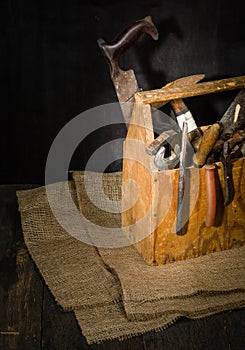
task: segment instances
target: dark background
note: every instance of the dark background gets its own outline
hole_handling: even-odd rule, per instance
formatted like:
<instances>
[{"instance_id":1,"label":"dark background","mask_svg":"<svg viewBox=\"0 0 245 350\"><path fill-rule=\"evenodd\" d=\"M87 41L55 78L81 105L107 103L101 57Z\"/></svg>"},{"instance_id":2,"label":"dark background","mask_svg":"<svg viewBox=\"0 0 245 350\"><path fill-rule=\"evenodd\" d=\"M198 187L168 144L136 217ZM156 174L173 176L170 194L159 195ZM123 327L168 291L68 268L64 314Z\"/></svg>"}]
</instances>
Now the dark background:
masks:
<instances>
[{"instance_id":1,"label":"dark background","mask_svg":"<svg viewBox=\"0 0 245 350\"><path fill-rule=\"evenodd\" d=\"M1 164L0 179L1 183L28 183L43 184L45 163L52 142L62 127L78 114L90 108L117 100L109 74L108 67L97 45L97 38L102 37L109 42L128 24L147 15L151 15L159 31L159 40L155 42L144 34L131 49L121 57L121 66L126 69L134 68L140 87L145 90L159 88L166 83L182 76L205 72L207 80L244 75L244 17L242 1L188 0L107 1L55 0L44 1L24 0L2 0L0 4L1 22L1 46L0 50L1 64ZM186 101L196 119L198 125L206 125L219 119L238 91L227 92L188 99ZM111 129L100 132L84 141L72 160L71 169L83 169L91 153L99 145L118 135L125 135L125 128L115 131ZM111 171L119 169L119 164L111 168Z\"/></svg>"}]
</instances>

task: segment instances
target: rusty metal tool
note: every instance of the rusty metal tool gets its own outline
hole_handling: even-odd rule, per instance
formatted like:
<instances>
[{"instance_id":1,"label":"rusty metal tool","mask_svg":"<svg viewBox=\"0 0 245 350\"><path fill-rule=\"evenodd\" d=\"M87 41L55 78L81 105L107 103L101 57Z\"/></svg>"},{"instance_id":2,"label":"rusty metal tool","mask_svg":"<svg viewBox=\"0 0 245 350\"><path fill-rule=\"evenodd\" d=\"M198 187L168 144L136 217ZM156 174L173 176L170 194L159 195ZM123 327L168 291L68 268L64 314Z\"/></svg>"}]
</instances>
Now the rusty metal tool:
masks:
<instances>
[{"instance_id":1,"label":"rusty metal tool","mask_svg":"<svg viewBox=\"0 0 245 350\"><path fill-rule=\"evenodd\" d=\"M213 147L213 150L211 156L214 160L212 161L219 160L219 156L223 149L223 145L226 140L230 140L229 148L231 149L233 148L232 144L236 145L235 144L242 141L243 135L245 128L245 91L243 88L236 96L222 117L219 122L221 127L219 138L215 143ZM208 158L207 162L210 162Z\"/></svg>"},{"instance_id":2,"label":"rusty metal tool","mask_svg":"<svg viewBox=\"0 0 245 350\"><path fill-rule=\"evenodd\" d=\"M164 131L155 139L148 145L147 144L146 150L147 154L151 155L155 155L162 146L168 142L174 136L178 135L178 134L175 130L171 129Z\"/></svg>"},{"instance_id":3,"label":"rusty metal tool","mask_svg":"<svg viewBox=\"0 0 245 350\"><path fill-rule=\"evenodd\" d=\"M221 125L222 123L221 139L225 140L229 138L233 133L240 129L244 129L245 127L245 89L242 89L236 96L220 120Z\"/></svg>"},{"instance_id":4,"label":"rusty metal tool","mask_svg":"<svg viewBox=\"0 0 245 350\"><path fill-rule=\"evenodd\" d=\"M163 132L150 144L146 147L146 151L148 155L154 156L154 163L159 170L174 169L179 162L180 151L180 147L177 142L179 138L179 133L172 129L170 129ZM171 146L170 155L166 157L166 149L167 145Z\"/></svg>"},{"instance_id":5,"label":"rusty metal tool","mask_svg":"<svg viewBox=\"0 0 245 350\"><path fill-rule=\"evenodd\" d=\"M242 135L239 134L237 137L229 139L229 141L220 140L220 139L215 143L216 150L214 146L212 154L207 158L206 164L204 165L205 173L206 192L207 196L207 202L206 221L205 223L207 227L213 226L215 222L217 207L217 197L216 178L216 174L217 170L214 162L216 161L215 157L216 157L215 153L222 150L220 158L223 164L224 172L225 191L225 195L224 206L228 205L232 200L234 196L234 189L232 177L232 173L231 158L238 155L238 152L229 155L230 146L234 147L237 142L242 142ZM218 141L223 141L219 145ZM216 149L218 144L220 149Z\"/></svg>"},{"instance_id":6,"label":"rusty metal tool","mask_svg":"<svg viewBox=\"0 0 245 350\"><path fill-rule=\"evenodd\" d=\"M126 124L128 124L131 116L133 106L129 103L124 102L133 102L134 94L139 90L136 77L132 69L126 71L121 69L119 66L119 56L125 51L130 48L135 41L144 33L149 34L154 40L158 40L158 33L157 29L152 21L151 16L148 16L143 19L137 21L131 24L127 27L111 42L106 42L101 38L97 40L97 42L110 68L110 75L113 82Z\"/></svg>"},{"instance_id":7,"label":"rusty metal tool","mask_svg":"<svg viewBox=\"0 0 245 350\"><path fill-rule=\"evenodd\" d=\"M225 193L224 206L225 206L229 205L232 201L234 197L235 193L234 192L234 187L232 175L232 160L239 157L243 156L243 154L241 150L242 148L242 142L243 142L245 138L245 133L243 129L241 135L234 135L234 137L224 142L223 147L223 151L221 154L221 160L223 165L224 171ZM240 144L240 148L238 145L236 149L236 144Z\"/></svg>"},{"instance_id":8,"label":"rusty metal tool","mask_svg":"<svg viewBox=\"0 0 245 350\"><path fill-rule=\"evenodd\" d=\"M188 123L184 121L183 125L182 136L181 148L180 157L179 171L178 192L177 206L176 227L176 231L177 235L183 235L185 234L184 229L185 219L183 214L184 214L186 208L185 207L186 204L184 200L185 189L186 167L186 159L187 141Z\"/></svg>"},{"instance_id":9,"label":"rusty metal tool","mask_svg":"<svg viewBox=\"0 0 245 350\"><path fill-rule=\"evenodd\" d=\"M207 159L207 164L204 165L205 171L205 176L207 199L206 226L209 227L214 225L217 206L217 193L215 177L216 169L215 165L211 164L216 160L217 155L221 154L220 159L222 161L224 169L225 195L224 206L228 205L233 200L234 194L234 188L232 176L232 170L231 159L241 156L243 155L239 148L238 151L233 150L236 145L242 143L245 138L245 130L238 130L234 132L235 128L235 124L239 121L238 115L242 110L244 114L244 96L245 98L244 90L241 90L229 107L220 120L221 130L219 139L215 143L211 154ZM229 150L232 150L230 154L229 156ZM238 125L241 125L240 121Z\"/></svg>"},{"instance_id":10,"label":"rusty metal tool","mask_svg":"<svg viewBox=\"0 0 245 350\"><path fill-rule=\"evenodd\" d=\"M232 176L232 166L231 161L232 157L232 153L229 153L229 143L225 140L223 147L223 151L221 156L221 160L223 165L224 171L225 193L224 206L226 206L231 203L234 197L234 186Z\"/></svg>"},{"instance_id":11,"label":"rusty metal tool","mask_svg":"<svg viewBox=\"0 0 245 350\"><path fill-rule=\"evenodd\" d=\"M175 143L177 142L172 142L173 146L169 157L166 157L164 144L165 144L171 140L175 140L179 139L177 131L172 130L174 129L168 129L170 130L163 131L151 144L146 147L146 152L150 155L155 155L154 162L159 170L170 169L174 169L179 162L180 146ZM182 99L180 99L171 101L171 105L175 113L176 117L180 130L182 129L184 120L188 123L188 138L196 151L201 140L202 134L199 130L191 113L187 107ZM205 76L203 73L194 75L183 77L169 83L163 87L163 89L167 86L180 86L182 87L187 85L196 83L203 79ZM162 105L155 105L154 107L160 108Z\"/></svg>"},{"instance_id":12,"label":"rusty metal tool","mask_svg":"<svg viewBox=\"0 0 245 350\"><path fill-rule=\"evenodd\" d=\"M244 141L245 137L245 130L239 130L237 131L233 134L231 138L230 137L227 141L229 145L229 149L232 150L233 150L234 146Z\"/></svg>"},{"instance_id":13,"label":"rusty metal tool","mask_svg":"<svg viewBox=\"0 0 245 350\"><path fill-rule=\"evenodd\" d=\"M245 142L243 142L240 146L240 155L241 157L245 157Z\"/></svg>"},{"instance_id":14,"label":"rusty metal tool","mask_svg":"<svg viewBox=\"0 0 245 350\"><path fill-rule=\"evenodd\" d=\"M231 137L226 140L219 138L221 139L217 140L213 148L213 152L210 157L214 157L217 155L215 154L220 154L220 151L221 153L223 149L223 145L225 141L228 141L229 145L229 149L233 149L235 145L236 145L244 141L245 137L245 130L237 130L237 131L233 133Z\"/></svg>"},{"instance_id":15,"label":"rusty metal tool","mask_svg":"<svg viewBox=\"0 0 245 350\"><path fill-rule=\"evenodd\" d=\"M165 155L166 151L166 147L162 146L160 148L157 152L154 158L154 163L160 171L161 170L167 170L174 169L178 164L180 160L180 147L178 143L176 143L174 147L175 148L171 148L171 153L167 158Z\"/></svg>"}]
</instances>

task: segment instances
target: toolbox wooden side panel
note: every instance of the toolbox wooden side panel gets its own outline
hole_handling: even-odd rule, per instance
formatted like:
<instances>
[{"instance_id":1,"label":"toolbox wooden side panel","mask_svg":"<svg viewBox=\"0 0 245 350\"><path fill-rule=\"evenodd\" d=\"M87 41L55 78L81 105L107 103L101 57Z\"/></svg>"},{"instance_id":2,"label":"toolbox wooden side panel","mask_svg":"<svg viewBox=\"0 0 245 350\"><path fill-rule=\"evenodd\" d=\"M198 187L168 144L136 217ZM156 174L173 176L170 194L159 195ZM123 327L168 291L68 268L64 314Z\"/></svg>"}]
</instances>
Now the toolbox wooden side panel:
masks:
<instances>
[{"instance_id":1,"label":"toolbox wooden side panel","mask_svg":"<svg viewBox=\"0 0 245 350\"><path fill-rule=\"evenodd\" d=\"M196 257L214 252L233 248L241 246L245 244L245 188L244 184L245 170L244 157L236 161L233 166L233 174L234 180L235 196L231 204L223 209L223 197L224 185L222 164L217 163L217 177L220 187L218 198L218 205L215 225L211 227L206 227L205 222L207 206L206 189L204 174L204 169L199 169L199 191L197 188L197 182L196 169L190 169L190 207L194 207L190 212L190 216L187 225L187 233L183 236L178 236L175 232L175 225L177 205L178 177L178 169L174 170L170 170L173 187L173 196L168 213L153 234L155 237L155 243L154 247L156 264L163 264L179 260ZM164 187L161 187L160 193L164 193ZM150 264L153 262L146 261ZM158 177L161 178L161 173ZM144 255L143 251L140 252Z\"/></svg>"},{"instance_id":2,"label":"toolbox wooden side panel","mask_svg":"<svg viewBox=\"0 0 245 350\"><path fill-rule=\"evenodd\" d=\"M130 226L129 233L127 233L135 243L138 250L145 255L146 260L154 261L153 236L149 234L147 238L142 240L142 236L145 237L144 232L153 232L151 206L153 194L153 182L154 184L153 174L150 169L149 158L145 151L146 144L152 142L154 138L151 117L150 106L135 103L127 135L127 138L124 144L123 177L123 184L122 191L123 195L122 206L122 227L126 227ZM142 218L145 220L141 222Z\"/></svg>"},{"instance_id":3,"label":"toolbox wooden side panel","mask_svg":"<svg viewBox=\"0 0 245 350\"><path fill-rule=\"evenodd\" d=\"M145 109L139 104L133 113L127 137L124 144L123 179L123 186L127 185L127 189L124 193L123 200L123 208L129 208L122 213L122 227L134 225L131 234L134 240L140 240L134 245L149 265L159 265L185 259L192 258L218 251L239 247L245 244L245 170L244 157L233 162L233 176L235 196L232 202L227 207L223 208L223 194L225 190L224 185L223 167L221 163L216 163L217 193L218 200L217 213L214 226L206 227L205 223L207 206L206 187L204 169L189 168L188 173L189 184L187 192L186 204L188 208L188 213L189 218L186 223L186 235L178 236L175 230L177 206L177 200L179 169L159 171L154 167L151 156L147 155L143 146L136 149L132 139L141 140L143 144L148 145L153 139L153 131L148 129L151 122L150 110ZM134 224L148 213L147 227L143 228ZM143 230L150 232L144 239L140 239ZM138 184L139 191L135 193L135 183ZM129 202L133 203L138 195L136 202L130 207ZM134 182L127 181L132 178Z\"/></svg>"}]
</instances>

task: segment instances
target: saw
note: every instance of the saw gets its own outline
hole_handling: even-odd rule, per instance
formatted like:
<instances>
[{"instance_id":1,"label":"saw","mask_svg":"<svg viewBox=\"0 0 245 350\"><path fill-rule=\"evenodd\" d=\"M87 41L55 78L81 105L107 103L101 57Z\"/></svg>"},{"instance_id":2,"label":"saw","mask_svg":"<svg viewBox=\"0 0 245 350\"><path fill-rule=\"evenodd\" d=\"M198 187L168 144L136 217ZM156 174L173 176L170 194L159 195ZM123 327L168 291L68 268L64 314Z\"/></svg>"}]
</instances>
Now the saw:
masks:
<instances>
[{"instance_id":1,"label":"saw","mask_svg":"<svg viewBox=\"0 0 245 350\"><path fill-rule=\"evenodd\" d=\"M105 42L105 40L101 38L97 40L97 42L110 68L110 75L114 85L117 96L121 106L122 112L127 126L128 125L132 113L133 103L126 103L134 101L134 94L139 91L136 77L133 70L122 70L119 66L119 56L124 52L131 47L134 42L144 33L146 33L151 36L154 40L158 40L158 32L152 20L151 16L148 16L143 19L137 21L131 24L127 27L111 42Z\"/></svg>"}]
</instances>

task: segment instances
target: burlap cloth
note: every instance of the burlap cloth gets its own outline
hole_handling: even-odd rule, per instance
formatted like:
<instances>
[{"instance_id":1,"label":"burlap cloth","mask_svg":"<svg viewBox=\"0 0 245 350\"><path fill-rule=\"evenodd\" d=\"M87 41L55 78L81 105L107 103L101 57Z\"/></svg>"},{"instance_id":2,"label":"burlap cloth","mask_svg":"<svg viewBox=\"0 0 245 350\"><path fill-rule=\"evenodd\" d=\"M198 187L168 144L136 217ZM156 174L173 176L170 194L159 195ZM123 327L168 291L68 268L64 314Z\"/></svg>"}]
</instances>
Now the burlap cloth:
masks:
<instances>
[{"instance_id":1,"label":"burlap cloth","mask_svg":"<svg viewBox=\"0 0 245 350\"><path fill-rule=\"evenodd\" d=\"M96 247L84 243L74 238L62 228L53 215L46 194L45 186L32 190L17 191L17 193L25 242L33 259L37 265L56 301L66 310L73 310L83 333L89 344L102 342L113 339L124 339L153 330L162 330L171 324L180 317L199 318L230 309L245 307L245 247L238 248L197 258L156 267L147 266L137 251L131 246L113 249ZM102 210L92 204L86 193L84 186L84 172L73 172L73 181L69 181L70 189L74 202L88 219L95 223L105 227L118 227L120 223L120 214L112 214ZM111 174L104 174L103 179L104 192L109 199L121 199L121 172ZM63 182L57 184L49 185L49 190L64 208L69 217L70 212L69 203L66 199ZM96 173L89 173L89 179L98 199L102 190L96 185L98 177ZM86 231L85 227L80 227L81 231Z\"/></svg>"}]
</instances>

